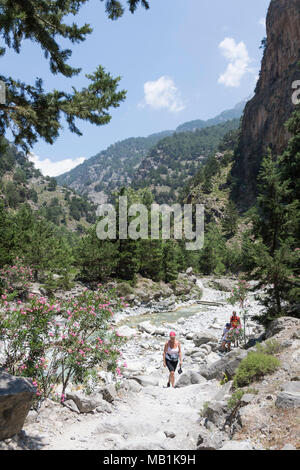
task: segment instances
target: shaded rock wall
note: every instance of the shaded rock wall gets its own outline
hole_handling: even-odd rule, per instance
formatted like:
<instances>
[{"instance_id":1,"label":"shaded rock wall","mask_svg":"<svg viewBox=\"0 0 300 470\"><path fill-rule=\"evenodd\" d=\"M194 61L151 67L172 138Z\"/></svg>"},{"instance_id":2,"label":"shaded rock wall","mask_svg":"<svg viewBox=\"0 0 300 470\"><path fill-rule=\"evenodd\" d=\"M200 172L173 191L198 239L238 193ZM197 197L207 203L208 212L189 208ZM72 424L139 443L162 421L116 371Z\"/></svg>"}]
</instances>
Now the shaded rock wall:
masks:
<instances>
[{"instance_id":1,"label":"shaded rock wall","mask_svg":"<svg viewBox=\"0 0 300 470\"><path fill-rule=\"evenodd\" d=\"M287 143L289 136L284 124L295 108L292 102L292 83L296 80L300 80L300 69L298 65L300 58L300 0L272 0L269 7L267 18L267 45L263 57L260 75L253 99L247 103L242 122L242 131L238 149L236 162L232 170L232 174L236 181L234 196L241 207L248 208L254 201L256 193L256 181L261 161L269 146L274 154L281 154Z\"/></svg>"}]
</instances>

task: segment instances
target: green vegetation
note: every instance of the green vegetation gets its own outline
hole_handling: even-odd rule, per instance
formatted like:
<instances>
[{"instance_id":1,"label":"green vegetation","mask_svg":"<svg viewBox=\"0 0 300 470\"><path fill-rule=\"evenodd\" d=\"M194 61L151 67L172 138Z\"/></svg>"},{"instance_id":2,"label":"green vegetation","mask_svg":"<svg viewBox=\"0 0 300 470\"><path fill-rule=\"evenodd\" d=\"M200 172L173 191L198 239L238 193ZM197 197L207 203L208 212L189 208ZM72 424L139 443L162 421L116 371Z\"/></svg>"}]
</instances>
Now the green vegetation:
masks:
<instances>
[{"instance_id":1,"label":"green vegetation","mask_svg":"<svg viewBox=\"0 0 300 470\"><path fill-rule=\"evenodd\" d=\"M92 188L97 192L104 191L109 196L112 191L121 189L122 186L130 185L134 177L135 168L147 154L153 146L160 140L173 132L166 131L158 134L154 134L147 137L129 138L111 145L105 150L88 159L73 169L57 178L59 184L72 187L76 184L77 191L81 194L87 194Z\"/></svg>"},{"instance_id":2,"label":"green vegetation","mask_svg":"<svg viewBox=\"0 0 300 470\"><path fill-rule=\"evenodd\" d=\"M280 362L277 358L272 355L256 351L258 352L249 352L247 356L242 360L235 374L233 384L235 388L243 387L261 378L265 375L273 372L280 366Z\"/></svg>"},{"instance_id":3,"label":"green vegetation","mask_svg":"<svg viewBox=\"0 0 300 470\"><path fill-rule=\"evenodd\" d=\"M234 392L230 398L227 403L228 408L230 409L234 409L239 403L244 395L249 393L250 394L257 394L258 392L256 389L252 388L249 388L245 389L238 389Z\"/></svg>"},{"instance_id":4,"label":"green vegetation","mask_svg":"<svg viewBox=\"0 0 300 470\"><path fill-rule=\"evenodd\" d=\"M114 299L114 306L121 308L123 304L112 291L106 292L99 287L95 292L86 290L77 296L59 303L51 303L44 297L30 296L26 302L19 301L17 308L12 308L11 302L6 293L1 296L0 301L2 309L0 320L0 340L5 345L2 366L11 374L30 378L36 388L36 401L50 397L55 399L55 389L58 384L62 384L62 393L57 397L62 403L65 398L65 391L71 379L73 383L86 383L90 377L98 382L100 377L96 374L100 365L105 369L121 375L121 355L119 349L125 339L116 333L111 325L112 307L110 302ZM59 315L61 322L57 321Z\"/></svg>"},{"instance_id":5,"label":"green vegetation","mask_svg":"<svg viewBox=\"0 0 300 470\"><path fill-rule=\"evenodd\" d=\"M300 284L299 280L300 270L299 255L300 215L300 176L300 146L299 142L300 128L300 109L298 108L287 123L288 130L292 136L284 153L279 158L274 158L270 152L263 160L259 176L259 193L256 206L249 213L253 228L249 234L252 243L248 243L248 256L250 272L250 278L259 280L258 287L265 286L265 294L261 301L265 307L264 315L255 319L266 326L275 318L288 314L299 317L299 310L292 311L291 306L300 302Z\"/></svg>"},{"instance_id":6,"label":"green vegetation","mask_svg":"<svg viewBox=\"0 0 300 470\"><path fill-rule=\"evenodd\" d=\"M136 172L132 185L135 189L147 187L151 187L156 202L161 204L164 203L172 203L178 200L182 201L188 191L195 183L197 176L203 171L207 186L207 191L209 191L209 183L208 179L215 173L217 164L216 159L214 155L223 138L228 132L235 131L239 126L239 119L223 123L192 132L182 132L174 134L161 140L157 145L153 147L147 157L143 159Z\"/></svg>"}]
</instances>

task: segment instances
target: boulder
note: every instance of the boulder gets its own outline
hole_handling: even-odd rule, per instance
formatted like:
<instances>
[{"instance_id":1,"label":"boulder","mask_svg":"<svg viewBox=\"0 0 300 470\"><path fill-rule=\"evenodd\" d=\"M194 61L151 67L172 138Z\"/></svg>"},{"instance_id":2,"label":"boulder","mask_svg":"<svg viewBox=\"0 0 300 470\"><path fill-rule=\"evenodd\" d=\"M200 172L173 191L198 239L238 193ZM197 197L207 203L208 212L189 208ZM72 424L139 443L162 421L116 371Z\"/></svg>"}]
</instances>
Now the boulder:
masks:
<instances>
[{"instance_id":1,"label":"boulder","mask_svg":"<svg viewBox=\"0 0 300 470\"><path fill-rule=\"evenodd\" d=\"M167 336L168 333L167 332L164 328L160 327L159 327L157 328L156 328L153 334L157 336Z\"/></svg>"},{"instance_id":2,"label":"boulder","mask_svg":"<svg viewBox=\"0 0 300 470\"><path fill-rule=\"evenodd\" d=\"M241 399L241 404L242 406L246 406L253 402L253 400L254 400L256 396L255 394L247 393L243 395Z\"/></svg>"},{"instance_id":3,"label":"boulder","mask_svg":"<svg viewBox=\"0 0 300 470\"><path fill-rule=\"evenodd\" d=\"M194 268L191 267L187 268L185 273L188 275L192 275L193 273L193 269Z\"/></svg>"},{"instance_id":4,"label":"boulder","mask_svg":"<svg viewBox=\"0 0 300 470\"><path fill-rule=\"evenodd\" d=\"M216 401L223 401L227 395L231 392L233 384L233 383L231 380L223 385L214 397L213 399Z\"/></svg>"},{"instance_id":5,"label":"boulder","mask_svg":"<svg viewBox=\"0 0 300 470\"><path fill-rule=\"evenodd\" d=\"M275 404L278 408L282 408L286 409L291 408L299 408L300 406L300 382L298 381L293 381L291 382L287 382L287 383L283 385L283 391L278 394Z\"/></svg>"},{"instance_id":6,"label":"boulder","mask_svg":"<svg viewBox=\"0 0 300 470\"><path fill-rule=\"evenodd\" d=\"M215 279L209 282L209 286L214 289L225 292L231 292L234 287L236 283L236 281L227 278L223 278L221 279Z\"/></svg>"},{"instance_id":7,"label":"boulder","mask_svg":"<svg viewBox=\"0 0 300 470\"><path fill-rule=\"evenodd\" d=\"M206 344L210 342L216 342L218 341L214 336L209 333L203 332L199 332L201 333L195 333L192 337L192 339L196 347L200 347L202 345Z\"/></svg>"},{"instance_id":8,"label":"boulder","mask_svg":"<svg viewBox=\"0 0 300 470\"><path fill-rule=\"evenodd\" d=\"M217 431L208 431L207 429L203 428L200 433L198 437L197 446L197 450L217 450L221 448L228 439L228 435L224 432L216 430Z\"/></svg>"},{"instance_id":9,"label":"boulder","mask_svg":"<svg viewBox=\"0 0 300 470\"><path fill-rule=\"evenodd\" d=\"M156 327L149 322L150 321L147 321L140 323L138 326L139 331L148 333L149 334L153 335L155 333Z\"/></svg>"},{"instance_id":10,"label":"boulder","mask_svg":"<svg viewBox=\"0 0 300 470\"><path fill-rule=\"evenodd\" d=\"M113 409L112 405L103 399L97 407L96 410L98 413L102 413L104 412L108 413L112 413Z\"/></svg>"},{"instance_id":11,"label":"boulder","mask_svg":"<svg viewBox=\"0 0 300 470\"><path fill-rule=\"evenodd\" d=\"M125 325L124 325L120 327L119 327L116 332L119 336L130 338L131 338L136 335L136 330Z\"/></svg>"},{"instance_id":12,"label":"boulder","mask_svg":"<svg viewBox=\"0 0 300 470\"><path fill-rule=\"evenodd\" d=\"M106 401L110 403L112 403L115 399L117 396L117 391L115 385L113 383L101 388L99 392L102 394L102 398Z\"/></svg>"},{"instance_id":13,"label":"boulder","mask_svg":"<svg viewBox=\"0 0 300 470\"><path fill-rule=\"evenodd\" d=\"M201 375L194 371L189 370L180 375L180 376L176 383L175 388L180 388L191 385L196 384L204 383L206 381L205 380Z\"/></svg>"},{"instance_id":14,"label":"boulder","mask_svg":"<svg viewBox=\"0 0 300 470\"><path fill-rule=\"evenodd\" d=\"M142 387L137 381L132 379L129 379L124 382L123 386L126 391L129 391L134 393L138 393L141 391Z\"/></svg>"},{"instance_id":15,"label":"boulder","mask_svg":"<svg viewBox=\"0 0 300 470\"><path fill-rule=\"evenodd\" d=\"M159 386L159 381L158 379L151 376L134 376L130 378L138 382L141 386L145 387L150 386Z\"/></svg>"},{"instance_id":16,"label":"boulder","mask_svg":"<svg viewBox=\"0 0 300 470\"><path fill-rule=\"evenodd\" d=\"M68 399L64 401L63 405L72 411L77 413L81 413L80 412L76 404L73 400L69 399Z\"/></svg>"},{"instance_id":17,"label":"boulder","mask_svg":"<svg viewBox=\"0 0 300 470\"><path fill-rule=\"evenodd\" d=\"M200 368L198 372L208 380L217 379L222 379L225 373L228 379L231 380L234 375L236 370L243 358L247 356L247 352L243 350L238 349L230 352L216 362L209 366L204 366Z\"/></svg>"},{"instance_id":18,"label":"boulder","mask_svg":"<svg viewBox=\"0 0 300 470\"><path fill-rule=\"evenodd\" d=\"M223 401L214 401L216 402L208 403L208 404L202 414L204 418L205 418L216 426L221 428L224 424L228 413L227 403Z\"/></svg>"},{"instance_id":19,"label":"boulder","mask_svg":"<svg viewBox=\"0 0 300 470\"><path fill-rule=\"evenodd\" d=\"M37 391L28 379L13 376L3 371L0 371L0 440L7 439L13 436L22 430L23 425L31 407L32 401Z\"/></svg>"},{"instance_id":20,"label":"boulder","mask_svg":"<svg viewBox=\"0 0 300 470\"><path fill-rule=\"evenodd\" d=\"M291 317L280 317L280 318L273 320L270 324L266 331L266 339L268 339L286 329L290 329L291 327L292 331L293 331L298 329L300 325L300 319L295 318Z\"/></svg>"},{"instance_id":21,"label":"boulder","mask_svg":"<svg viewBox=\"0 0 300 470\"><path fill-rule=\"evenodd\" d=\"M69 401L73 401L75 404L79 413L87 413L91 412L97 408L97 407L101 402L101 398L98 398L100 397L96 395L92 395L88 396L86 395L81 391L78 391L74 392L67 392L66 397L66 406L67 406L72 409L73 407L73 411L76 411L76 409Z\"/></svg>"}]
</instances>

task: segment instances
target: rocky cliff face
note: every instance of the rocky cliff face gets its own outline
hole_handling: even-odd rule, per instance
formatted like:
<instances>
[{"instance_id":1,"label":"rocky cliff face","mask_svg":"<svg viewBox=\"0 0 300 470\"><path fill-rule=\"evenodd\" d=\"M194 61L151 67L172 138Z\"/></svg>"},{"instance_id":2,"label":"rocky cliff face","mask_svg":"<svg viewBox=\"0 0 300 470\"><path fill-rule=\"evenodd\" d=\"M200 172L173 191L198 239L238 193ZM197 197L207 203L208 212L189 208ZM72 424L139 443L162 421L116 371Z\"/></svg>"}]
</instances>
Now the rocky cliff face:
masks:
<instances>
[{"instance_id":1,"label":"rocky cliff face","mask_svg":"<svg viewBox=\"0 0 300 470\"><path fill-rule=\"evenodd\" d=\"M300 58L300 0L272 0L269 7L267 18L267 43L262 62L260 76L253 99L247 103L243 117L241 138L237 155L236 163L233 168L233 176L237 181L235 192L235 198L243 207L249 207L254 200L256 192L256 180L261 161L269 146L274 154L280 154L286 145L289 137L284 124L290 116L294 108L292 101L292 83L300 78L300 69L298 65Z\"/></svg>"}]
</instances>

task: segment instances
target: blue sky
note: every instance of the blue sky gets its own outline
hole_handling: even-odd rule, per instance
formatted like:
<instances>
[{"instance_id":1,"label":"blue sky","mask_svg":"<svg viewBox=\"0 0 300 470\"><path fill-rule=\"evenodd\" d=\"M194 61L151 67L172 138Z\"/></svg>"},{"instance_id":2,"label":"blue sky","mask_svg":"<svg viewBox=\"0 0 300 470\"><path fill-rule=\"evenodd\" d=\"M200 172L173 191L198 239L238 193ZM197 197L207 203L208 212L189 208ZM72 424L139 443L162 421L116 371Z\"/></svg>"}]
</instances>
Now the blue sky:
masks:
<instances>
[{"instance_id":1,"label":"blue sky","mask_svg":"<svg viewBox=\"0 0 300 470\"><path fill-rule=\"evenodd\" d=\"M104 149L114 142L133 136L144 136L167 129L174 129L183 122L195 119L208 119L222 111L230 108L253 92L260 67L262 52L259 48L262 38L266 35L264 21L270 0L150 0L150 11L139 8L133 16L128 11L120 20L112 22L104 16L104 3L97 0L91 0L82 9L75 21L80 24L86 22L92 25L94 30L84 43L71 46L73 54L69 64L83 68L79 77L69 79L51 75L48 63L37 46L26 41L19 56L10 50L1 60L1 70L3 74L19 78L31 84L36 77L43 78L47 90L54 88L68 90L73 86L79 89L87 84L85 73L92 73L100 63L113 76L121 76L120 89L127 89L127 100L113 110L110 125L98 127L78 121L79 128L83 131L83 136L79 137L64 129L53 146L40 141L33 148L36 163L44 173L52 175L59 174Z\"/></svg>"}]
</instances>

